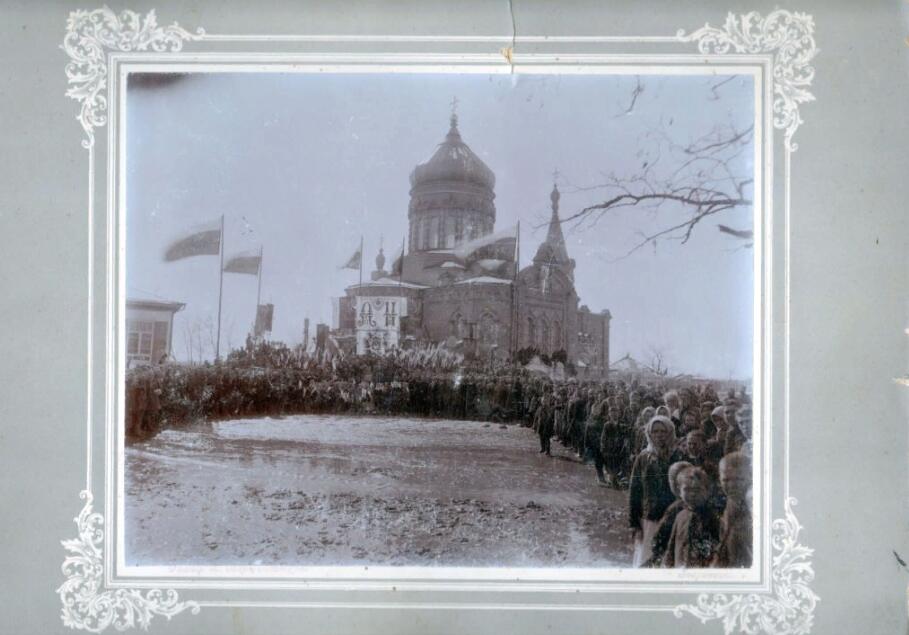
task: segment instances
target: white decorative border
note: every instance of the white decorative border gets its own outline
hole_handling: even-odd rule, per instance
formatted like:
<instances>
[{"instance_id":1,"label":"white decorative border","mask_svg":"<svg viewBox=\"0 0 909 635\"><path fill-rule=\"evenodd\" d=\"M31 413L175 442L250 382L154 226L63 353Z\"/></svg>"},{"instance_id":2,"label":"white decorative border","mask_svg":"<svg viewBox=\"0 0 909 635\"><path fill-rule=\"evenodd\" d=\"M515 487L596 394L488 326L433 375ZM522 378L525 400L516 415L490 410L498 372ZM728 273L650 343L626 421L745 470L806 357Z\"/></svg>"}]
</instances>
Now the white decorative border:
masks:
<instances>
[{"instance_id":1,"label":"white decorative border","mask_svg":"<svg viewBox=\"0 0 909 635\"><path fill-rule=\"evenodd\" d=\"M103 562L101 545L104 536L102 515L92 511L93 496L89 491L82 491L80 497L87 500L78 517L74 519L78 529L78 538L62 541L62 545L71 555L65 558L62 569L68 579L56 590L63 604L62 619L65 626L99 633L111 626L121 631L138 625L146 630L154 614L169 618L187 609L196 614L200 609L196 602L181 602L174 590L152 589L144 592L131 589L119 589L102 592Z\"/></svg>"},{"instance_id":2,"label":"white decorative border","mask_svg":"<svg viewBox=\"0 0 909 635\"><path fill-rule=\"evenodd\" d=\"M606 37L580 38L453 36L356 37L357 41L435 41L486 42L507 40L512 42L609 41L697 42L700 53L719 55L729 53L772 54L774 127L784 130L786 184L786 215L789 211L789 155L799 147L791 140L802 122L798 106L815 98L809 91L815 73L810 63L816 54L813 19L807 14L776 10L763 17L755 11L738 17L730 12L722 29L707 25L687 35L682 29L673 37ZM80 102L79 121L87 137L81 143L89 152L89 228L93 213L95 128L106 125L108 69L107 51L178 52L186 40L233 41L337 41L345 38L322 36L239 36L207 35L201 27L193 34L176 24L160 28L153 10L144 16L130 10L117 14L107 8L71 12L62 48L71 58L65 69L70 86L65 95ZM198 614L200 603L180 600L175 590L103 589L103 515L92 511L91 458L92 305L90 299L88 320L89 398L87 406L87 443L86 488L79 495L86 501L76 521L79 538L61 541L69 554L61 567L66 580L57 590L63 604L62 619L65 626L99 633L111 626L121 631L138 625L146 630L154 614L171 617L187 609ZM792 510L796 499L789 497L787 451L784 484L784 506L786 518L773 521L772 594L700 594L695 605L679 605L672 611L678 618L688 612L704 622L721 619L727 635L737 629L746 634L795 635L809 633L818 596L808 586L815 576L809 560L814 551L797 543L801 527ZM93 284L93 241L89 238L89 286ZM788 450L788 419L785 424Z\"/></svg>"},{"instance_id":3,"label":"white decorative border","mask_svg":"<svg viewBox=\"0 0 909 635\"><path fill-rule=\"evenodd\" d=\"M749 635L764 633L771 635L804 635L810 632L813 621L814 610L819 598L808 585L814 580L814 572L809 560L814 550L799 544L798 539L801 528L792 510L797 501L792 498L785 500L785 519L778 519L773 522L773 532L772 545L775 553L772 559L772 596L757 594L737 595L715 594L699 594L696 605L680 605L673 610L677 618L688 612L700 619L702 623L716 619L722 620L726 635L738 630Z\"/></svg>"},{"instance_id":4,"label":"white decorative border","mask_svg":"<svg viewBox=\"0 0 909 635\"><path fill-rule=\"evenodd\" d=\"M756 11L740 16L729 13L722 29L707 25L687 35L681 29L677 34L680 41L687 42L696 41L700 52L707 54L726 54L730 52L759 54L768 53L773 55L774 98L773 102L774 126L785 131L784 138L787 151L796 151L798 146L792 143L792 137L803 122L799 112L799 105L816 99L808 90L814 78L814 69L811 63L818 51L814 38L814 24L811 15L783 10L775 10L763 18Z\"/></svg>"}]
</instances>

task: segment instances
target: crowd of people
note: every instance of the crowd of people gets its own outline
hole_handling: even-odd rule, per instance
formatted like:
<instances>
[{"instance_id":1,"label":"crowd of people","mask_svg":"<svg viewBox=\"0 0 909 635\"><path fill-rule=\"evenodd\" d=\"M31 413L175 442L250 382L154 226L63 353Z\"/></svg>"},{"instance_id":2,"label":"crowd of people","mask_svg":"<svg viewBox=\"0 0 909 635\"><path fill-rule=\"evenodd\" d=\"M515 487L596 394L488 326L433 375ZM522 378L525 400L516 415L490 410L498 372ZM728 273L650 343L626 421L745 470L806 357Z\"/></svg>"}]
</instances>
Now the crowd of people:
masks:
<instances>
[{"instance_id":1,"label":"crowd of people","mask_svg":"<svg viewBox=\"0 0 909 635\"><path fill-rule=\"evenodd\" d=\"M199 366L165 365L132 370L127 375L127 440L143 439L168 426L236 417L293 414L372 414L520 423L538 434L540 454L552 455L552 438L593 468L593 475L601 486L627 490L630 523L633 534L635 567L749 567L751 563L751 418L750 399L743 387L720 396L709 383L691 381L672 386L670 381L553 379L515 365L450 367L450 361L387 356L355 358L345 365L312 359L263 367L238 362Z\"/></svg>"},{"instance_id":2,"label":"crowd of people","mask_svg":"<svg viewBox=\"0 0 909 635\"><path fill-rule=\"evenodd\" d=\"M531 390L524 421L539 435L540 453L550 455L553 436L580 459L593 464L597 480L601 485L628 489L629 518L633 534L635 567L750 567L752 561L751 472L751 401L744 389L728 392L723 398L707 383L661 392L663 386L631 380L594 384L543 382Z\"/></svg>"}]
</instances>

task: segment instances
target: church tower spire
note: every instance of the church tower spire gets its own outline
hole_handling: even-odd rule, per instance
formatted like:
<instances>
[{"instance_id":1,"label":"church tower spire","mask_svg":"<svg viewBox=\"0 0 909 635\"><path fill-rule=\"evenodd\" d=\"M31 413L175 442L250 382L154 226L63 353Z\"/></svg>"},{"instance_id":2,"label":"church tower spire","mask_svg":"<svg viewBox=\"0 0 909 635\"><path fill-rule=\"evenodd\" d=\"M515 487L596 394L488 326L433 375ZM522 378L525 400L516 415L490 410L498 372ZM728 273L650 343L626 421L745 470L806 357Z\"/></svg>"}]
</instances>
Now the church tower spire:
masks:
<instances>
[{"instance_id":1,"label":"church tower spire","mask_svg":"<svg viewBox=\"0 0 909 635\"><path fill-rule=\"evenodd\" d=\"M545 241L540 245L534 258L535 263L551 266L556 265L569 266L571 262L567 252L559 215L560 192L555 181L550 196L552 213Z\"/></svg>"}]
</instances>

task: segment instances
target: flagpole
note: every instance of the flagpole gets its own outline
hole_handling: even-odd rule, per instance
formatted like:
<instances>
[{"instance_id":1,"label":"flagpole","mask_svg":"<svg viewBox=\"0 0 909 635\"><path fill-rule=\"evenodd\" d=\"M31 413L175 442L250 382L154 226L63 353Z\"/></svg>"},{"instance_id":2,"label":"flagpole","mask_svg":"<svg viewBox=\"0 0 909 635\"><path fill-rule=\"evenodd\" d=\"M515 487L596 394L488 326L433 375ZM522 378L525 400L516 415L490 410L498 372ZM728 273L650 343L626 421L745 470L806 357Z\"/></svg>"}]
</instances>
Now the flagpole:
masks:
<instances>
[{"instance_id":1,"label":"flagpole","mask_svg":"<svg viewBox=\"0 0 909 635\"><path fill-rule=\"evenodd\" d=\"M363 258L364 260L363 245L364 245L363 240L363 235L361 235L360 253L359 266L359 286L362 286Z\"/></svg>"},{"instance_id":2,"label":"flagpole","mask_svg":"<svg viewBox=\"0 0 909 635\"><path fill-rule=\"evenodd\" d=\"M254 339L260 335L257 331L259 307L261 303L261 286L262 278L263 254L264 246L260 245L258 268L257 266L258 271L257 292L254 319L254 323L252 331Z\"/></svg>"},{"instance_id":3,"label":"flagpole","mask_svg":"<svg viewBox=\"0 0 909 635\"><path fill-rule=\"evenodd\" d=\"M515 267L512 285L512 361L518 349L519 335L517 331L519 327L518 318L518 301L519 297L516 284L520 261L520 220L518 220L516 230L516 244Z\"/></svg>"},{"instance_id":4,"label":"flagpole","mask_svg":"<svg viewBox=\"0 0 909 635\"><path fill-rule=\"evenodd\" d=\"M259 261L258 266L258 282L257 289L256 310L258 313L258 307L260 303L261 289L262 276L263 258L263 251L264 249L262 245L260 245Z\"/></svg>"},{"instance_id":5,"label":"flagpole","mask_svg":"<svg viewBox=\"0 0 909 635\"><path fill-rule=\"evenodd\" d=\"M221 326L222 307L223 285L224 235L224 216L222 213L221 217L220 240L219 239L220 247L219 285L218 319L217 328L217 337L215 349L215 361L217 362L220 358L220 348Z\"/></svg>"},{"instance_id":6,"label":"flagpole","mask_svg":"<svg viewBox=\"0 0 909 635\"><path fill-rule=\"evenodd\" d=\"M398 286L400 287L402 286L403 268L403 261L405 250L406 239L406 235L402 237L402 250L400 255L400 259L399 276Z\"/></svg>"}]
</instances>

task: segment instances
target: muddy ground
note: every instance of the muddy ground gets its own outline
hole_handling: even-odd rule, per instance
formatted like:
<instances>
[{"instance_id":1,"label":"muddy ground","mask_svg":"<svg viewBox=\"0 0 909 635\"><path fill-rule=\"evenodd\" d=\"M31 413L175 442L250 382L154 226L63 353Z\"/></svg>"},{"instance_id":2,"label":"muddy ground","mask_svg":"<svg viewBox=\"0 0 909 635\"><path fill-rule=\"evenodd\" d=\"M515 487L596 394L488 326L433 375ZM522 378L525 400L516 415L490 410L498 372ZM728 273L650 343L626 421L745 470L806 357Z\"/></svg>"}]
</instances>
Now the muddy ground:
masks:
<instances>
[{"instance_id":1,"label":"muddy ground","mask_svg":"<svg viewBox=\"0 0 909 635\"><path fill-rule=\"evenodd\" d=\"M190 431L165 430L152 439L126 449L125 508L126 562L131 565L204 564L229 565L337 565L556 566L607 567L629 565L631 557L625 493L596 485L592 465L582 465L574 455L553 440L553 458L538 454L538 442L531 430L517 426L458 421L311 415L221 422Z\"/></svg>"}]
</instances>

